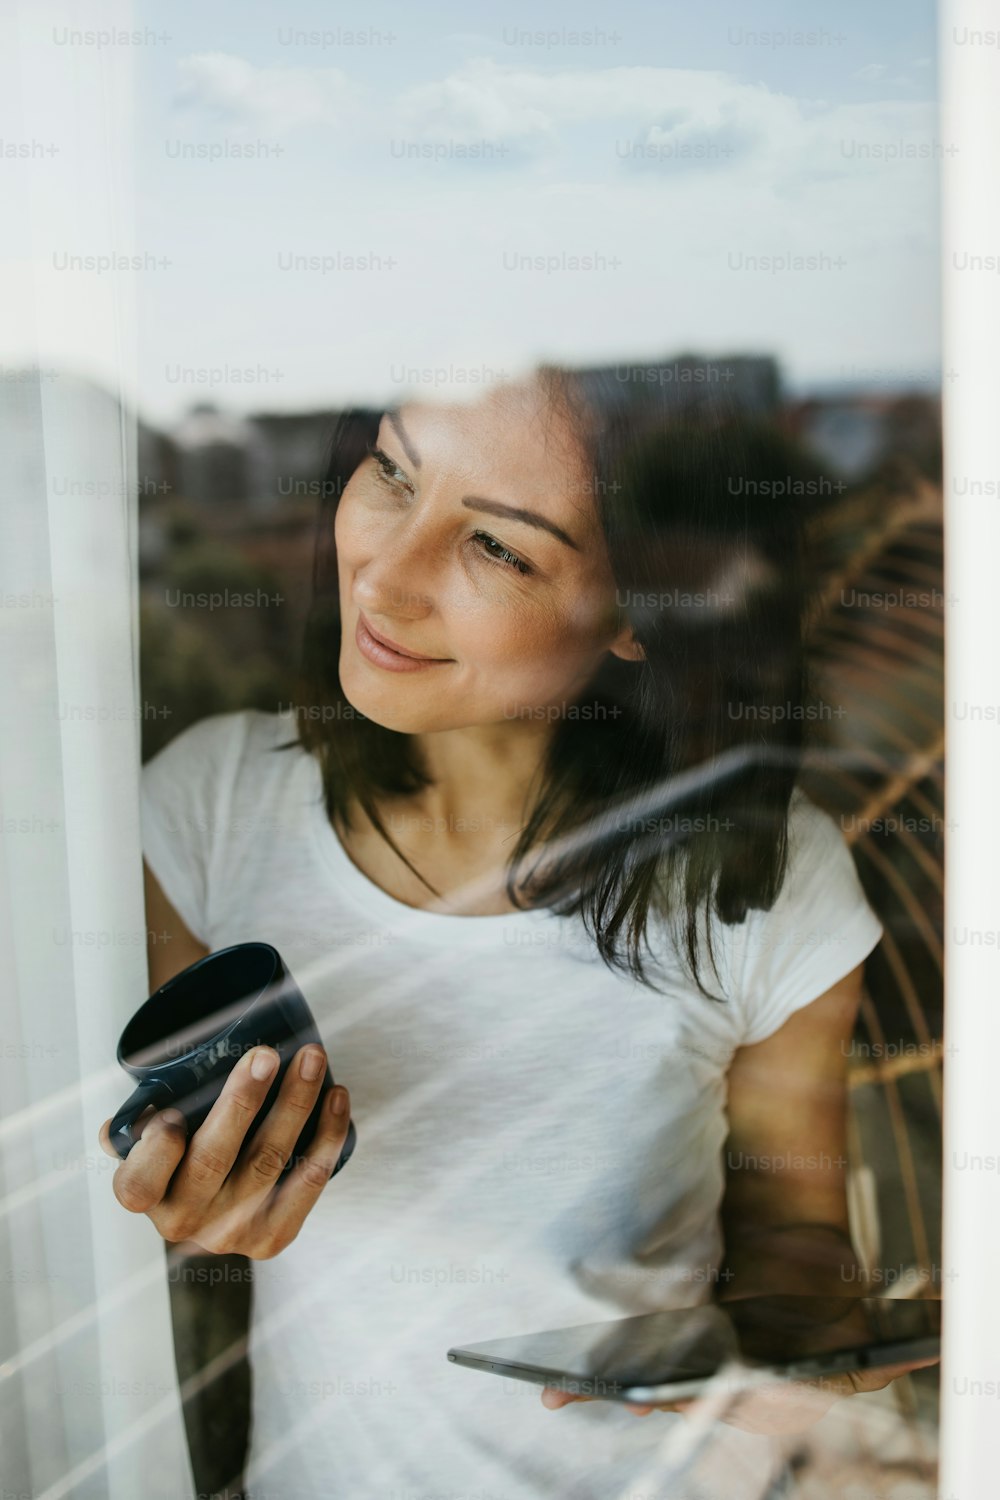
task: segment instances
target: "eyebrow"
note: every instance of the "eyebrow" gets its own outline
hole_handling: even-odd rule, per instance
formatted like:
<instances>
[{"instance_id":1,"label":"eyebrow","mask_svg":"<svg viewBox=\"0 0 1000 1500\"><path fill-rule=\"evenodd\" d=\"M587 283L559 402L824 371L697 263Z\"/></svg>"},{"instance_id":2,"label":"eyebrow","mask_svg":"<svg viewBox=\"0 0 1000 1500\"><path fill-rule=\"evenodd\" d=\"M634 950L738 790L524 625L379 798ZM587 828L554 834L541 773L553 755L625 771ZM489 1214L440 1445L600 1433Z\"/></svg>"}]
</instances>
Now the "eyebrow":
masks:
<instances>
[{"instance_id":1,"label":"eyebrow","mask_svg":"<svg viewBox=\"0 0 1000 1500\"><path fill-rule=\"evenodd\" d=\"M408 460L417 470L421 467L421 460L406 430L399 413L393 409L385 413L386 417L399 439Z\"/></svg>"},{"instance_id":2,"label":"eyebrow","mask_svg":"<svg viewBox=\"0 0 1000 1500\"><path fill-rule=\"evenodd\" d=\"M464 506L503 518L520 521L548 532L574 550L581 551L579 545L560 527L545 517L534 511L511 506L481 496L466 496L461 500Z\"/></svg>"}]
</instances>

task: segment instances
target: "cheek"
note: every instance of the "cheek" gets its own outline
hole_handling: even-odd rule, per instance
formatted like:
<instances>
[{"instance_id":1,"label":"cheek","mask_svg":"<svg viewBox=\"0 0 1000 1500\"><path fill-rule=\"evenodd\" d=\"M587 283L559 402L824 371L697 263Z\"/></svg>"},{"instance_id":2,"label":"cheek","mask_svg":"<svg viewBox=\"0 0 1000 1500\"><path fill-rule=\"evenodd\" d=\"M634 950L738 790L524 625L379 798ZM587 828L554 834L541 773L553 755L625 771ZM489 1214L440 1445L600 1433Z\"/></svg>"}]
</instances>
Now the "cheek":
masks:
<instances>
[{"instance_id":1,"label":"cheek","mask_svg":"<svg viewBox=\"0 0 1000 1500\"><path fill-rule=\"evenodd\" d=\"M512 636L521 638L527 649L549 657L575 660L601 651L611 638L616 617L613 598L594 581L575 580L555 591L539 591L537 598L529 600L521 619L512 621Z\"/></svg>"},{"instance_id":2,"label":"cheek","mask_svg":"<svg viewBox=\"0 0 1000 1500\"><path fill-rule=\"evenodd\" d=\"M358 541L357 506L352 501L350 495L350 484L344 488L334 519L333 527L334 541L339 565L351 564L356 553Z\"/></svg>"},{"instance_id":3,"label":"cheek","mask_svg":"<svg viewBox=\"0 0 1000 1500\"><path fill-rule=\"evenodd\" d=\"M344 490L333 521L333 536L337 562L338 586L342 602L352 590L356 578L375 560L385 555L385 519L375 514L363 494L352 494L350 483Z\"/></svg>"},{"instance_id":4,"label":"cheek","mask_svg":"<svg viewBox=\"0 0 1000 1500\"><path fill-rule=\"evenodd\" d=\"M595 669L603 651L604 638L597 628L600 612L568 605L565 601L533 601L521 599L500 610L496 605L465 621L460 639L463 659L489 686L489 690L506 701L545 702L564 697Z\"/></svg>"}]
</instances>

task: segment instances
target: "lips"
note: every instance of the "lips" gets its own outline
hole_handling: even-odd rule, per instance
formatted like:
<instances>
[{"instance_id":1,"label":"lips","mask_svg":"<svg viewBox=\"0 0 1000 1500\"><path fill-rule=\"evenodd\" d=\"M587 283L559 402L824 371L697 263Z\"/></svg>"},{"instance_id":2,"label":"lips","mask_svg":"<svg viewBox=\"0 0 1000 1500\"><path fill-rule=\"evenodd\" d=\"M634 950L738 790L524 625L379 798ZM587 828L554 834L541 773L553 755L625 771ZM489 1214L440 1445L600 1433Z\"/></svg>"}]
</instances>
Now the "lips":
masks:
<instances>
[{"instance_id":1,"label":"lips","mask_svg":"<svg viewBox=\"0 0 1000 1500\"><path fill-rule=\"evenodd\" d=\"M369 625L363 614L359 611L356 627L355 641L360 654L372 665L392 672L412 672L428 670L447 664L451 660L424 656L408 652L382 636Z\"/></svg>"},{"instance_id":2,"label":"lips","mask_svg":"<svg viewBox=\"0 0 1000 1500\"><path fill-rule=\"evenodd\" d=\"M397 654L412 660L427 662L441 661L445 659L427 656L402 647L374 629L359 610L359 619L364 628L373 639Z\"/></svg>"}]
</instances>

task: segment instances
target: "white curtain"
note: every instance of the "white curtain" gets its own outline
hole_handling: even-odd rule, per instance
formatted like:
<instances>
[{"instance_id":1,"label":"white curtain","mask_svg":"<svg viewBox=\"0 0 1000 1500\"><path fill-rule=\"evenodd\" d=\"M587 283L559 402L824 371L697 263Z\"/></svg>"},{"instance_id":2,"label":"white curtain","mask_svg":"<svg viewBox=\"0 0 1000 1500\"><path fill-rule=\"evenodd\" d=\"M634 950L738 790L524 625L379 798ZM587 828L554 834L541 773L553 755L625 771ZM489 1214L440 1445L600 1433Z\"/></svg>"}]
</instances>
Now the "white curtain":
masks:
<instances>
[{"instance_id":1,"label":"white curtain","mask_svg":"<svg viewBox=\"0 0 1000 1500\"><path fill-rule=\"evenodd\" d=\"M62 40L69 32L135 28L128 6L109 0L64 9L44 3L8 6L0 25L0 132L4 154L3 282L0 297L0 831L0 1470L4 1492L44 1500L133 1500L142 1493L184 1498L193 1491L174 1372L163 1245L147 1220L122 1211L112 1194L113 1163L98 1147L96 1130L130 1088L115 1060L116 1037L147 991L138 804L141 712L137 662L136 431L133 405L134 272L60 270L68 255L132 254L131 49ZM76 371L64 356L68 347L78 351Z\"/></svg>"},{"instance_id":2,"label":"white curtain","mask_svg":"<svg viewBox=\"0 0 1000 1500\"><path fill-rule=\"evenodd\" d=\"M984 1477L997 1473L1000 1443L996 1401L1000 1311L995 1282L1000 1222L1000 1174L995 1169L1000 1131L1000 1097L996 1077L1000 1041L997 850L1000 843L1000 782L997 775L1000 722L997 559L1000 554L1000 438L998 434L1000 314L1000 199L996 184L996 149L1000 134L1000 14L994 0L945 0L940 12L942 107L944 237L942 273L944 322L946 558L947 801L948 817L944 1154L944 1226L945 1308L942 1378L940 1494L971 1497L983 1493ZM982 256L988 271L967 268L971 256ZM968 1169L978 1156L984 1168Z\"/></svg>"}]
</instances>

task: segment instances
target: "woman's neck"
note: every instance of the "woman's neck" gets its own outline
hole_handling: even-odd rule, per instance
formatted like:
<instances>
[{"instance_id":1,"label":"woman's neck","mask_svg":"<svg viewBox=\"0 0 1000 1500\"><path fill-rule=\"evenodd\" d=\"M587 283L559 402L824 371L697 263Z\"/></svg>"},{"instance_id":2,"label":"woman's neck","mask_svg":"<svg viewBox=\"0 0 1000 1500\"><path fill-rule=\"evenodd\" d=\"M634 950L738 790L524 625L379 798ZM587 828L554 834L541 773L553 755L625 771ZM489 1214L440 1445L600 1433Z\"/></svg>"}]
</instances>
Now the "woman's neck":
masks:
<instances>
[{"instance_id":1,"label":"woman's neck","mask_svg":"<svg viewBox=\"0 0 1000 1500\"><path fill-rule=\"evenodd\" d=\"M523 825L551 735L551 726L543 721L523 720L497 725L479 726L414 736L416 757L431 781L411 803L441 827L494 826L501 823Z\"/></svg>"},{"instance_id":2,"label":"woman's neck","mask_svg":"<svg viewBox=\"0 0 1000 1500\"><path fill-rule=\"evenodd\" d=\"M515 909L506 893L507 865L528 816L528 804L544 753L549 725L517 724L418 736L418 759L432 780L428 786L409 796L380 799L377 810L398 854L362 814L355 815L353 830L337 829L344 848L355 864L384 891L408 905L468 915L501 913Z\"/></svg>"}]
</instances>

